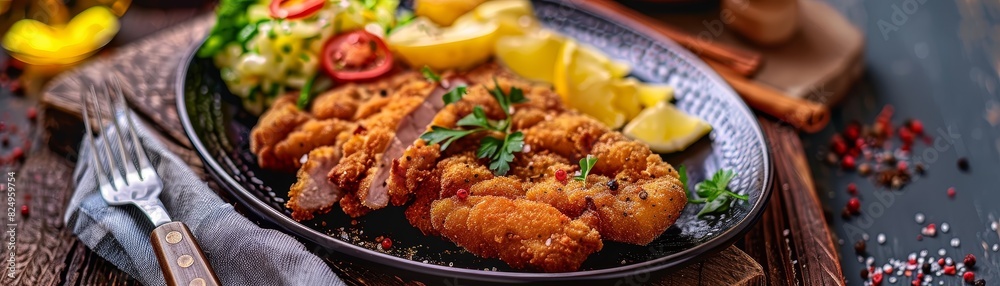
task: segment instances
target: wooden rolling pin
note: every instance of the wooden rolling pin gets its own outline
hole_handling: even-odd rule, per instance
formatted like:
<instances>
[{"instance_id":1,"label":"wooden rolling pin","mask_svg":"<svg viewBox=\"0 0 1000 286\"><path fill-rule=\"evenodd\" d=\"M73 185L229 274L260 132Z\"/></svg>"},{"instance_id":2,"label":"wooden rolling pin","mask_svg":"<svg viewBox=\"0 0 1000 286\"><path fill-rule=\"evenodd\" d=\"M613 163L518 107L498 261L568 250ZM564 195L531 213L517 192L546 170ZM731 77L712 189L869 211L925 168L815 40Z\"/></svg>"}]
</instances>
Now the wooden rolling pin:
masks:
<instances>
[{"instance_id":1,"label":"wooden rolling pin","mask_svg":"<svg viewBox=\"0 0 1000 286\"><path fill-rule=\"evenodd\" d=\"M713 68L743 99L749 106L770 115L795 127L800 130L810 133L814 133L823 129L830 122L830 113L828 108L821 104L802 99L790 97L777 90L757 83L738 74L727 67L711 59L702 59Z\"/></svg>"}]
</instances>

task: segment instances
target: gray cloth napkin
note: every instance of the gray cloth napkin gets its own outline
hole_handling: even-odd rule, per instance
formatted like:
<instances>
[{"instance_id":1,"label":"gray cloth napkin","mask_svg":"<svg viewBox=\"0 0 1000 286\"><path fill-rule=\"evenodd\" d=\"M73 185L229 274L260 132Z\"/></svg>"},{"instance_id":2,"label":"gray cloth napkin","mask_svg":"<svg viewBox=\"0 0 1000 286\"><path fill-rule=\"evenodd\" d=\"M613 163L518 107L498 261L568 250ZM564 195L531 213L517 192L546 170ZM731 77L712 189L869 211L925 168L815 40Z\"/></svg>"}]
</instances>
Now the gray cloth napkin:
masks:
<instances>
[{"instance_id":1,"label":"gray cloth napkin","mask_svg":"<svg viewBox=\"0 0 1000 286\"><path fill-rule=\"evenodd\" d=\"M224 202L177 157L168 151L145 129L138 118L134 117L139 137L165 186L160 197L173 221L185 222L195 236L217 274L223 285L345 285L319 257L312 254L297 240L276 230L261 228L236 212L232 206ZM88 141L84 139L74 177L77 187L68 207L65 222L85 245L95 252L145 285L164 285L165 281L148 237L154 226L135 206L109 206L99 194ZM104 134L115 137L113 128L106 128ZM112 153L117 154L117 144L112 141ZM100 137L96 143L100 151L102 141ZM124 124L124 115L116 117Z\"/></svg>"}]
</instances>

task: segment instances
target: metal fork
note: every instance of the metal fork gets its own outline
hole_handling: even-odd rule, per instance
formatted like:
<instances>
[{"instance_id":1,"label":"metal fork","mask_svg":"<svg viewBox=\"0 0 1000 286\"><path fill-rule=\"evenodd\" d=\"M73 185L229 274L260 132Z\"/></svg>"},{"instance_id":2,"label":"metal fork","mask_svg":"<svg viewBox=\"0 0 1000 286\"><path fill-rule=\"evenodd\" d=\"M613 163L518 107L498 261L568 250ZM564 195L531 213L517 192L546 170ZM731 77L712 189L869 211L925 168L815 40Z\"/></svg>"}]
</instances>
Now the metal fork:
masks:
<instances>
[{"instance_id":1,"label":"metal fork","mask_svg":"<svg viewBox=\"0 0 1000 286\"><path fill-rule=\"evenodd\" d=\"M93 165L96 171L100 192L104 200L110 205L118 206L135 205L148 217L155 227L150 236L151 243L157 255L161 270L168 285L220 285L218 279L190 230L181 222L172 222L163 204L159 199L159 195L163 188L163 182L154 168L137 136L131 113L126 105L120 82L114 77L113 88L105 84L107 104L111 106L111 117L110 124L114 130L115 136L104 136L103 157L108 166L106 170L99 157L101 153L96 145L91 126L91 117L88 110L91 104L99 126L106 126L98 94L94 86L90 86L90 94L84 97L82 112ZM111 141L117 141L118 157L112 152ZM128 136L124 135L121 121L125 121ZM132 151L126 150L126 142L131 142ZM111 92L116 95L117 101L112 99ZM110 181L105 174L110 174Z\"/></svg>"}]
</instances>

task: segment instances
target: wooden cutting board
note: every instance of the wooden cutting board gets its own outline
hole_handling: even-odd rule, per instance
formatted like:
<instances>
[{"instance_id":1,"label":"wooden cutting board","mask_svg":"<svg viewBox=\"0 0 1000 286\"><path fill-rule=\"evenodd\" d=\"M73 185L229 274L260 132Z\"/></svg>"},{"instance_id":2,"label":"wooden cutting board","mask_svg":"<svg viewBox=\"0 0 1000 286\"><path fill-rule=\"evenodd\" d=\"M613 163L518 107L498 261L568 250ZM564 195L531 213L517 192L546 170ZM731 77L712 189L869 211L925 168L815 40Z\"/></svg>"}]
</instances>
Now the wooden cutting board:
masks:
<instances>
[{"instance_id":1,"label":"wooden cutting board","mask_svg":"<svg viewBox=\"0 0 1000 286\"><path fill-rule=\"evenodd\" d=\"M700 12L668 13L646 13L658 21L675 27L692 35L697 35L700 40L716 42L760 52L764 59L763 64L753 79L758 82L775 88L792 97L801 98L830 105L836 104L842 100L852 85L862 74L864 67L863 55L864 43L864 35L837 11L825 3L815 0L799 0L799 30L787 43L774 47L759 47L745 40L732 29L725 26L722 8L708 9Z\"/></svg>"}]
</instances>

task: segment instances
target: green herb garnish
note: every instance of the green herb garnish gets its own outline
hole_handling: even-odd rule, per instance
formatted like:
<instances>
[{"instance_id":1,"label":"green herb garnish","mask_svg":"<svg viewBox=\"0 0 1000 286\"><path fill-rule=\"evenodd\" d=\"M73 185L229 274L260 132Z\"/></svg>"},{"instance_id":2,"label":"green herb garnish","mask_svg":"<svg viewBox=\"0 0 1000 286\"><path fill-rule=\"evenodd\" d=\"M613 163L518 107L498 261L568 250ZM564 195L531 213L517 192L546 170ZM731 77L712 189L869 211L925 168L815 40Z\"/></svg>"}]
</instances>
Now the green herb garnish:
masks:
<instances>
[{"instance_id":1,"label":"green herb garnish","mask_svg":"<svg viewBox=\"0 0 1000 286\"><path fill-rule=\"evenodd\" d=\"M580 169L580 175L574 176L574 180L580 181L584 181L584 187L586 187L586 179L589 174L591 170L598 160L599 159L589 154L584 158L580 159L579 163Z\"/></svg>"},{"instance_id":2,"label":"green herb garnish","mask_svg":"<svg viewBox=\"0 0 1000 286\"><path fill-rule=\"evenodd\" d=\"M363 3L364 7L369 10L374 10L377 4L378 4L378 0L364 0Z\"/></svg>"},{"instance_id":3,"label":"green herb garnish","mask_svg":"<svg viewBox=\"0 0 1000 286\"><path fill-rule=\"evenodd\" d=\"M443 100L445 104L450 104L461 100L464 95L467 94L467 89L465 85L460 85L448 92L443 95Z\"/></svg>"},{"instance_id":4,"label":"green herb garnish","mask_svg":"<svg viewBox=\"0 0 1000 286\"><path fill-rule=\"evenodd\" d=\"M441 151L445 150L453 142L465 136L479 132L492 131L504 133L502 138L487 136L482 138L476 153L478 158L490 158L489 168L497 175L505 175L510 169L510 163L514 158L514 153L522 151L524 146L523 133L519 132L511 132L511 125L509 121L511 111L510 106L517 103L522 103L527 101L520 89L512 87L510 93L504 93L494 78L496 88L490 91L504 112L505 119L497 121L490 120L481 106L474 107L473 112L459 120L455 125L473 129L451 129L439 126L432 126L430 130L419 137L431 144L441 144ZM467 91L465 86L459 86L442 96L446 105L459 101Z\"/></svg>"},{"instance_id":5,"label":"green herb garnish","mask_svg":"<svg viewBox=\"0 0 1000 286\"><path fill-rule=\"evenodd\" d=\"M698 214L698 218L711 214L717 214L726 212L734 199L747 201L749 197L745 195L740 195L728 190L728 183L737 175L731 170L719 170L714 174L712 178L698 183L695 188L698 199L688 199L690 203L706 203ZM686 180L686 174L682 166L681 177L682 184L687 185Z\"/></svg>"},{"instance_id":6,"label":"green herb garnish","mask_svg":"<svg viewBox=\"0 0 1000 286\"><path fill-rule=\"evenodd\" d=\"M440 82L441 80L440 76L437 74L427 66L426 65L422 67L421 72L426 79L430 82L435 83Z\"/></svg>"},{"instance_id":7,"label":"green herb garnish","mask_svg":"<svg viewBox=\"0 0 1000 286\"><path fill-rule=\"evenodd\" d=\"M305 110L308 106L312 98L312 87L316 77L312 77L306 82L304 86L300 91L299 97L297 101L297 105L300 110Z\"/></svg>"}]
</instances>

